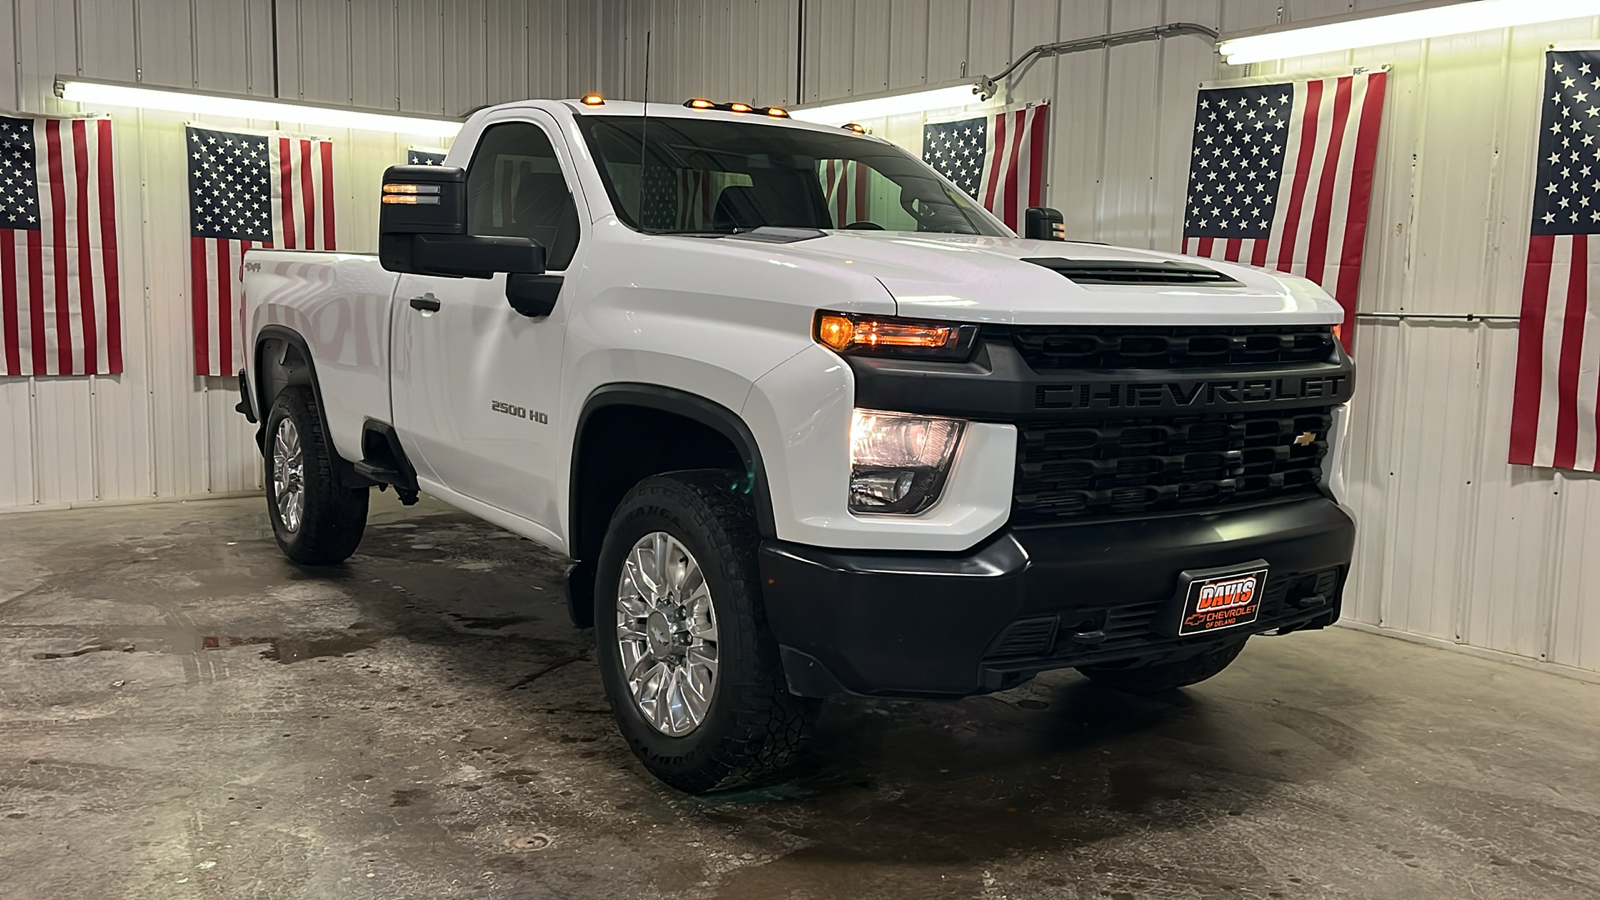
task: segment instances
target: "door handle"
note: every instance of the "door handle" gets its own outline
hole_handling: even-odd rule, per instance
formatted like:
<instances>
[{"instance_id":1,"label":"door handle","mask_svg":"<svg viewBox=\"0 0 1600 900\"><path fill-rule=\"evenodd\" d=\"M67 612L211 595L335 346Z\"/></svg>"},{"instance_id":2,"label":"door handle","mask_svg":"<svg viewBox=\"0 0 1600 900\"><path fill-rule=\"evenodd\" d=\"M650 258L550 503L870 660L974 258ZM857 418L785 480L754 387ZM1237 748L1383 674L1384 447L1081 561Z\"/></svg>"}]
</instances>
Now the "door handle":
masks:
<instances>
[{"instance_id":1,"label":"door handle","mask_svg":"<svg viewBox=\"0 0 1600 900\"><path fill-rule=\"evenodd\" d=\"M440 310L441 306L440 301L429 292L419 297L413 297L408 301L410 306L415 309L427 312L436 312Z\"/></svg>"}]
</instances>

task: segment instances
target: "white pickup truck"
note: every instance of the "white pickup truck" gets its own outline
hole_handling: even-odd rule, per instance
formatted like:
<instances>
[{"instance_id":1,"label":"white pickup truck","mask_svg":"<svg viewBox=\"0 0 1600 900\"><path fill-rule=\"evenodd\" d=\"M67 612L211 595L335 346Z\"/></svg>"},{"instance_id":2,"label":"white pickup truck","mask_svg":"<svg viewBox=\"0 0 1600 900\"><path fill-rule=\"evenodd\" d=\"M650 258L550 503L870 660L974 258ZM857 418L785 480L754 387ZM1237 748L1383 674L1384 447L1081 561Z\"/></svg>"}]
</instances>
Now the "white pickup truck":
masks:
<instances>
[{"instance_id":1,"label":"white pickup truck","mask_svg":"<svg viewBox=\"0 0 1600 900\"><path fill-rule=\"evenodd\" d=\"M1119 690L1167 691L1219 673L1253 635L1324 627L1338 618L1355 525L1340 503L1339 446L1354 370L1335 333L1342 309L1308 280L1232 264L1048 238L1054 210L1030 210L1030 239L1020 238L917 158L868 134L792 121L780 110L696 101L668 108L590 99L509 103L473 114L441 167L394 167L384 175L378 255L251 250L245 258L243 413L258 424L270 518L282 551L301 564L341 563L361 541L370 487L427 494L573 558L568 604L576 625L597 624L598 660L618 725L645 767L670 784L695 793L771 779L797 757L821 699L833 693L953 698L1012 687L1046 669L1070 667Z\"/></svg>"}]
</instances>

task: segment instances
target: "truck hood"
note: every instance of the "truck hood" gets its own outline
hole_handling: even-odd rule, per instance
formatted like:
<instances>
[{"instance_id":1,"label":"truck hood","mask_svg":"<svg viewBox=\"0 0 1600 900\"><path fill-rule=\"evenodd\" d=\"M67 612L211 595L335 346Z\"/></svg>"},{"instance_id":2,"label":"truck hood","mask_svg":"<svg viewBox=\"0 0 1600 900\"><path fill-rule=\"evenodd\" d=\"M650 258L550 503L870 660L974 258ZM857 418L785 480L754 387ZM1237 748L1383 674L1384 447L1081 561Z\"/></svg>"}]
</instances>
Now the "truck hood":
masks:
<instances>
[{"instance_id":1,"label":"truck hood","mask_svg":"<svg viewBox=\"0 0 1600 900\"><path fill-rule=\"evenodd\" d=\"M758 245L765 254L780 253L797 263L824 264L875 277L894 298L900 316L1008 324L1103 324L1107 325L1270 324L1288 321L1307 324L1333 324L1343 321L1344 311L1324 290L1302 277L1220 261L1086 243L901 232L837 231L820 238L779 245ZM1024 259L1158 263L1173 260L1202 264L1238 281L1234 285L1146 284L1080 284L1053 270Z\"/></svg>"}]
</instances>

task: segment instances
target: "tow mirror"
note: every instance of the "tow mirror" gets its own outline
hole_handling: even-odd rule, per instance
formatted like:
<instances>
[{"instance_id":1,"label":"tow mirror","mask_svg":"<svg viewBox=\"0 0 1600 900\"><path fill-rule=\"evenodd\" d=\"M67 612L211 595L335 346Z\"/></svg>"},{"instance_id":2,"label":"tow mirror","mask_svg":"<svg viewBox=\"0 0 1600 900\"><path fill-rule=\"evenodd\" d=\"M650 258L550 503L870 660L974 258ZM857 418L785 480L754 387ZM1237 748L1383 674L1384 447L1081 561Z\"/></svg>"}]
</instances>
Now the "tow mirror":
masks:
<instances>
[{"instance_id":1,"label":"tow mirror","mask_svg":"<svg viewBox=\"0 0 1600 900\"><path fill-rule=\"evenodd\" d=\"M545 249L530 238L511 236L480 236L467 234L466 197L466 174L463 168L438 166L394 166L387 169L383 180L379 228L379 258L384 269L400 273L461 277L487 278L497 273L540 275L545 271Z\"/></svg>"},{"instance_id":2,"label":"tow mirror","mask_svg":"<svg viewBox=\"0 0 1600 900\"><path fill-rule=\"evenodd\" d=\"M1054 208L1042 207L1031 207L1026 209L1025 220L1024 237L1031 239L1059 241L1066 240L1063 214Z\"/></svg>"}]
</instances>

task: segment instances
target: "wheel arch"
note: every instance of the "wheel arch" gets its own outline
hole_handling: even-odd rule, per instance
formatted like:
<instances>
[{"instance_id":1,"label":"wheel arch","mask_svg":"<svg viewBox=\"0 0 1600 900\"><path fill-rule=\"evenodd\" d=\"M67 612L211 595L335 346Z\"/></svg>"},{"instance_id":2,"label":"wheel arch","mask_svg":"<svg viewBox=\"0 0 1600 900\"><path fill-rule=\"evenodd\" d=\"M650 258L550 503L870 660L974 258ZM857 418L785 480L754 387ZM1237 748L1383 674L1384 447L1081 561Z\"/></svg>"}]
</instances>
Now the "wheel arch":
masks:
<instances>
[{"instance_id":1,"label":"wheel arch","mask_svg":"<svg viewBox=\"0 0 1600 900\"><path fill-rule=\"evenodd\" d=\"M750 496L755 505L755 521L762 536L774 536L773 508L760 446L748 425L730 408L689 391L652 384L614 383L595 388L585 400L573 433L573 449L568 486L568 547L574 559L589 560L597 556L610 512L599 522L594 522L594 504L586 489L586 466L594 440L601 436L591 428L601 413L632 407L689 421L720 436L738 455L750 480Z\"/></svg>"}]
</instances>

